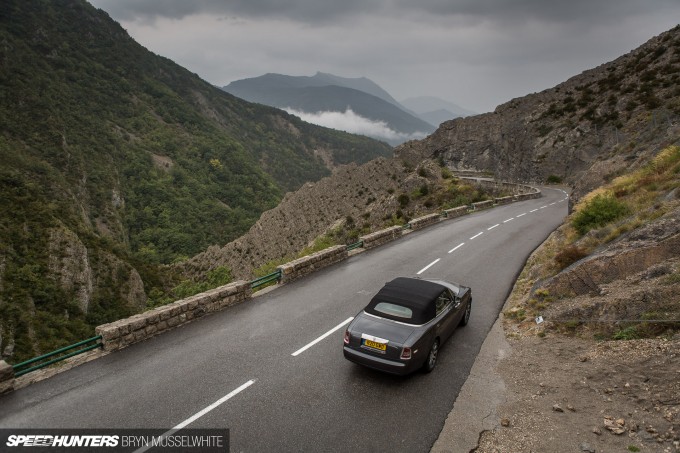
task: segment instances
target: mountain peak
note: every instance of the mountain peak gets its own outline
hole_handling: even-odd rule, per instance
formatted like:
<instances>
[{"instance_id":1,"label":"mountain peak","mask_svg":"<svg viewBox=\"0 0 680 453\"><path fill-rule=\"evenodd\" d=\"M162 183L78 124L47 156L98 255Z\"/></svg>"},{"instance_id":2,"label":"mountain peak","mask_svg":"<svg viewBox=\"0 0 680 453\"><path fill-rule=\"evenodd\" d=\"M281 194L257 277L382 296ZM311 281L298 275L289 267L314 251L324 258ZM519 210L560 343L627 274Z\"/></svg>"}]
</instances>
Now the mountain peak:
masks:
<instances>
[{"instance_id":1,"label":"mountain peak","mask_svg":"<svg viewBox=\"0 0 680 453\"><path fill-rule=\"evenodd\" d=\"M421 138L434 130L434 125L414 115L400 104L388 93L374 82L365 77L357 78L347 78L319 71L313 76L291 76L272 74L233 82L224 88L225 91L249 101L256 102L284 109L305 119L306 121L349 132L364 134L396 145L410 139Z\"/></svg>"}]
</instances>

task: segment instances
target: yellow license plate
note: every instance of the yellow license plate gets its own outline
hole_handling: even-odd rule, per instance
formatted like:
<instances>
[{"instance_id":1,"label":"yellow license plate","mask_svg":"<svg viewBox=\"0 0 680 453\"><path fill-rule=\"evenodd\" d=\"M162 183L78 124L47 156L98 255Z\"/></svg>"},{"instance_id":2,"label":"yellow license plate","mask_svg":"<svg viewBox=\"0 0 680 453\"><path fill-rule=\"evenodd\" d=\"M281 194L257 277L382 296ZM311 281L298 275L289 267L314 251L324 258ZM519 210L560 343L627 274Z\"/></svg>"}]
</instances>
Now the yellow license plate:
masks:
<instances>
[{"instance_id":1,"label":"yellow license plate","mask_svg":"<svg viewBox=\"0 0 680 453\"><path fill-rule=\"evenodd\" d=\"M383 343L379 343L366 339L364 341L364 345L368 347L382 351L386 351L386 349L387 345Z\"/></svg>"}]
</instances>

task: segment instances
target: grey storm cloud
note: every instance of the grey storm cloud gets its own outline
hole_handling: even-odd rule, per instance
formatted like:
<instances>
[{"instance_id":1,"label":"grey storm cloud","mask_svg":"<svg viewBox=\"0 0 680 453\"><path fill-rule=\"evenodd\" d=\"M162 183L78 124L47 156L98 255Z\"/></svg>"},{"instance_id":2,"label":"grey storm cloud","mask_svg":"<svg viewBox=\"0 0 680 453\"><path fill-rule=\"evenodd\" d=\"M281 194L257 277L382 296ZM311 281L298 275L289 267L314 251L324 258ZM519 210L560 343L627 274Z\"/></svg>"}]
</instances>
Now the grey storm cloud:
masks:
<instances>
[{"instance_id":1,"label":"grey storm cloud","mask_svg":"<svg viewBox=\"0 0 680 453\"><path fill-rule=\"evenodd\" d=\"M333 1L295 0L227 0L198 0L99 0L96 5L121 20L151 20L161 17L179 19L194 14L204 13L209 14L236 15L251 18L265 17L278 18L286 18L290 20L304 22L322 22L335 20L358 13L364 13L374 10L380 1L351 0Z\"/></svg>"},{"instance_id":2,"label":"grey storm cloud","mask_svg":"<svg viewBox=\"0 0 680 453\"><path fill-rule=\"evenodd\" d=\"M677 11L678 1L674 0L588 0L553 1L549 0L354 0L190 0L99 0L95 4L120 20L146 20L161 17L179 19L189 15L202 13L211 14L238 15L252 18L271 17L286 18L293 21L316 23L330 21L367 14L398 15L420 12L438 16L457 16L502 22L509 21L522 21L531 19L556 23L577 21L585 24L616 20L620 17L646 13L656 10L662 11L668 8Z\"/></svg>"},{"instance_id":3,"label":"grey storm cloud","mask_svg":"<svg viewBox=\"0 0 680 453\"><path fill-rule=\"evenodd\" d=\"M318 71L349 77L369 77L397 99L424 95L436 96L478 112L489 111L513 98L549 88L585 70L614 59L642 44L652 37L677 25L680 12L679 0L310 0L89 0L116 20L140 43L154 52L169 58L216 85L223 86L235 80L259 76L268 72L292 75L312 75Z\"/></svg>"}]
</instances>

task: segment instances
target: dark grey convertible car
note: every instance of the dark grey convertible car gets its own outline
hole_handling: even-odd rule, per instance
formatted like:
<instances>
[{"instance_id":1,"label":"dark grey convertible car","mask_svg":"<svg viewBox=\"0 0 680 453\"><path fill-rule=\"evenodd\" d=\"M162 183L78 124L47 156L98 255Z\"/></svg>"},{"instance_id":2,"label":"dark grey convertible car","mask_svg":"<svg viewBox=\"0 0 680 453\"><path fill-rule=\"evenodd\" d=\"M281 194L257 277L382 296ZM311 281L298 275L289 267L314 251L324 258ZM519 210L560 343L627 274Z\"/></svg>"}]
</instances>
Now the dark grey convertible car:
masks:
<instances>
[{"instance_id":1,"label":"dark grey convertible car","mask_svg":"<svg viewBox=\"0 0 680 453\"><path fill-rule=\"evenodd\" d=\"M458 325L466 325L469 321L472 300L470 288L455 284L437 280L425 280L401 277L388 282L371 300L364 310L359 313L348 326L344 335L344 355L348 360L368 367L395 374L406 374L421 368L426 372L432 371L436 365L439 348L451 335Z\"/></svg>"}]
</instances>

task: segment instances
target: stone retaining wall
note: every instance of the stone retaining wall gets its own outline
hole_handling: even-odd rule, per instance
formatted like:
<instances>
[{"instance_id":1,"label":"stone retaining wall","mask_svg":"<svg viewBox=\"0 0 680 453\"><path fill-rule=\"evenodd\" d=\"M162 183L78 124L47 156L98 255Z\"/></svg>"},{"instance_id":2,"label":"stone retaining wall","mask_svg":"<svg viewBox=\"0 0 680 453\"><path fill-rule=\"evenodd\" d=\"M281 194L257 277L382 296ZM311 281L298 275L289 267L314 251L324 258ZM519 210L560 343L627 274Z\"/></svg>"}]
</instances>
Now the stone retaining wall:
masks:
<instances>
[{"instance_id":1,"label":"stone retaining wall","mask_svg":"<svg viewBox=\"0 0 680 453\"><path fill-rule=\"evenodd\" d=\"M496 190L517 195L535 191L534 187L526 185L499 181L494 181L486 179L480 179L472 177L461 177L461 179L471 180L477 185L489 190Z\"/></svg>"},{"instance_id":2,"label":"stone retaining wall","mask_svg":"<svg viewBox=\"0 0 680 453\"><path fill-rule=\"evenodd\" d=\"M466 204L465 206L462 206L445 210L444 212L446 216L447 219L451 219L459 217L464 215L468 213L469 208Z\"/></svg>"},{"instance_id":3,"label":"stone retaining wall","mask_svg":"<svg viewBox=\"0 0 680 453\"><path fill-rule=\"evenodd\" d=\"M385 229L360 237L359 240L363 243L362 248L367 249L374 248L396 239L402 236L402 232L403 228L400 226L394 226L389 228Z\"/></svg>"},{"instance_id":4,"label":"stone retaining wall","mask_svg":"<svg viewBox=\"0 0 680 453\"><path fill-rule=\"evenodd\" d=\"M541 194L540 190L536 189L536 192L521 194L515 196L515 200L517 201L521 201L533 199L541 198L542 194Z\"/></svg>"},{"instance_id":5,"label":"stone retaining wall","mask_svg":"<svg viewBox=\"0 0 680 453\"><path fill-rule=\"evenodd\" d=\"M13 367L5 362L4 360L0 360L0 395L14 390L14 382L15 380Z\"/></svg>"},{"instance_id":6,"label":"stone retaining wall","mask_svg":"<svg viewBox=\"0 0 680 453\"><path fill-rule=\"evenodd\" d=\"M298 259L277 267L281 272L281 283L285 283L301 277L315 271L345 259L349 256L345 245L337 245Z\"/></svg>"},{"instance_id":7,"label":"stone retaining wall","mask_svg":"<svg viewBox=\"0 0 680 453\"><path fill-rule=\"evenodd\" d=\"M439 213L431 214L421 217L414 219L409 222L412 230L416 230L424 228L435 223L439 222L441 217Z\"/></svg>"},{"instance_id":8,"label":"stone retaining wall","mask_svg":"<svg viewBox=\"0 0 680 453\"><path fill-rule=\"evenodd\" d=\"M511 203L517 200L515 198L514 196L505 196L507 197L495 198L494 200L496 205L503 205Z\"/></svg>"},{"instance_id":9,"label":"stone retaining wall","mask_svg":"<svg viewBox=\"0 0 680 453\"><path fill-rule=\"evenodd\" d=\"M250 283L245 281L238 281L227 285L184 299L111 323L98 326L95 330L96 334L102 336L103 350L108 351L120 349L201 317L205 314L218 311L224 308L246 300L251 297L251 290Z\"/></svg>"},{"instance_id":10,"label":"stone retaining wall","mask_svg":"<svg viewBox=\"0 0 680 453\"><path fill-rule=\"evenodd\" d=\"M492 207L494 205L494 201L492 200L489 200L485 201L473 203L472 204L473 210L478 210Z\"/></svg>"}]
</instances>

